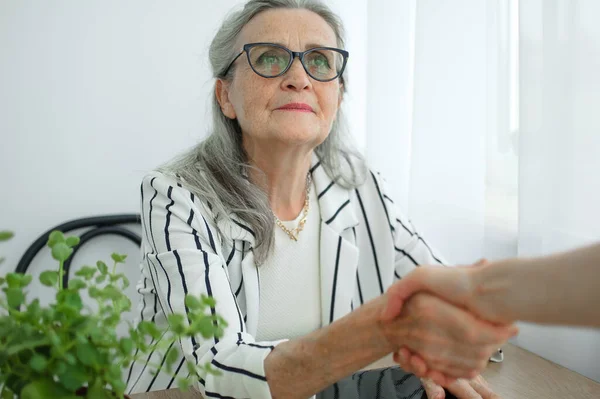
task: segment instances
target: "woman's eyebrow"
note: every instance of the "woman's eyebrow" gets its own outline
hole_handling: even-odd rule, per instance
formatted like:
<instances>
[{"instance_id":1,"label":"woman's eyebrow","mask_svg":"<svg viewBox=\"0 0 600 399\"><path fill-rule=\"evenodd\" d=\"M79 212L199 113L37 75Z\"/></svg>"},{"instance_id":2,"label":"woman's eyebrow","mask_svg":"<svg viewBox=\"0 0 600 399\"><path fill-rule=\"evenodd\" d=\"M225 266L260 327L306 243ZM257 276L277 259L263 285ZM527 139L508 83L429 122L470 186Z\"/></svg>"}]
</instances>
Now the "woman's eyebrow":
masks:
<instances>
[{"instance_id":1,"label":"woman's eyebrow","mask_svg":"<svg viewBox=\"0 0 600 399\"><path fill-rule=\"evenodd\" d=\"M321 43L308 43L304 46L304 50L313 49L311 48L330 47L335 47L330 45L325 45ZM262 42L276 44L284 47L289 48L288 46L287 44L277 41L270 41L266 40ZM290 50L295 51L297 50L290 48Z\"/></svg>"}]
</instances>

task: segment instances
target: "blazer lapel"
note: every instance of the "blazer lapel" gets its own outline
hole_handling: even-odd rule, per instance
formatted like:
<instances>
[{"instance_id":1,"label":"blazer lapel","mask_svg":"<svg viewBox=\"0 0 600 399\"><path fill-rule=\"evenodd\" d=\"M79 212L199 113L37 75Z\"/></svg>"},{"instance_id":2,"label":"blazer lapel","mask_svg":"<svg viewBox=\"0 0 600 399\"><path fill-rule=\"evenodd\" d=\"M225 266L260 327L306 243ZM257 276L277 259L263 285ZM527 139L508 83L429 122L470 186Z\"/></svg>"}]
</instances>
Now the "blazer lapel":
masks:
<instances>
[{"instance_id":1,"label":"blazer lapel","mask_svg":"<svg viewBox=\"0 0 600 399\"><path fill-rule=\"evenodd\" d=\"M359 255L354 229L359 223L354 211L354 207L351 201L351 190L347 189L336 183L328 176L317 157L313 156L311 172L319 202L321 218L320 241L321 304L322 314L322 325L326 325L347 314L353 309L351 304L356 284L356 273Z\"/></svg>"},{"instance_id":2,"label":"blazer lapel","mask_svg":"<svg viewBox=\"0 0 600 399\"><path fill-rule=\"evenodd\" d=\"M258 325L258 314L260 297L259 292L259 279L258 270L255 263L253 249L255 245L255 234L249 226L243 221L238 218L235 214L230 214L231 221L220 220L218 223L219 229L224 232L225 237L229 237L233 240L232 245L238 240L238 250L242 251L241 256L241 264L240 266L244 289L244 293L246 316L245 324L248 332L254 335L256 333Z\"/></svg>"}]
</instances>

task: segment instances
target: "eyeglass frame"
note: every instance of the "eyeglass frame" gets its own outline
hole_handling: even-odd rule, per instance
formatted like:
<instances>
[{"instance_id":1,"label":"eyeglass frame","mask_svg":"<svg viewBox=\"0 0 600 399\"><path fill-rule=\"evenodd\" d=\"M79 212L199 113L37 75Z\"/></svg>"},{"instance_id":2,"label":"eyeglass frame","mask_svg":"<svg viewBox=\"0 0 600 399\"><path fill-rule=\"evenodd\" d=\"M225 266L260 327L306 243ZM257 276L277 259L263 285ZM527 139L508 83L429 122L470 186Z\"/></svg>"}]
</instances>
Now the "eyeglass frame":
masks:
<instances>
[{"instance_id":1,"label":"eyeglass frame","mask_svg":"<svg viewBox=\"0 0 600 399\"><path fill-rule=\"evenodd\" d=\"M317 81L322 82L329 82L339 78L344 79L342 78L349 56L349 52L342 49L330 47L315 47L302 52L295 52L282 45L266 42L259 42L255 43L249 43L244 45L242 51L234 57L234 58L225 70L222 76L226 76L236 60L244 53L246 52L248 64L255 74L265 78L275 78L283 75L290 69L296 57L299 59L302 66L308 76ZM280 48L289 53L290 55L290 61L285 69L278 74L273 76L266 76L260 73L254 68L250 59L249 49L261 45L269 45ZM332 50L340 53L343 57L343 63L340 70L335 77L325 80L315 78L307 69L303 61L305 54L315 51L316 50Z\"/></svg>"}]
</instances>

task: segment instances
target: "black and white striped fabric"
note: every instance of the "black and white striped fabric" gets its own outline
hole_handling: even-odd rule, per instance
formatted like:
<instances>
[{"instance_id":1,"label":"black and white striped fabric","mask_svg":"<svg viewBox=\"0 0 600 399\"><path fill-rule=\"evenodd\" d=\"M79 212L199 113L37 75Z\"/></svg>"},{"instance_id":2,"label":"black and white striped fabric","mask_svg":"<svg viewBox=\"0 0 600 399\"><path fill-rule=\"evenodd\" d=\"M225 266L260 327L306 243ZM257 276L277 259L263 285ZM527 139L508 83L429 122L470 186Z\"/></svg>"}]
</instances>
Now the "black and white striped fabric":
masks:
<instances>
[{"instance_id":1,"label":"black and white striped fabric","mask_svg":"<svg viewBox=\"0 0 600 399\"><path fill-rule=\"evenodd\" d=\"M255 342L259 310L259 270L254 261L253 248L255 244L254 232L237 218L232 222L221 221L216 225L206 204L185 188L185 183L155 171L143 179L141 197L143 234L141 271L142 276L137 288L141 296L138 318L165 325L167 314L185 312L184 295L189 294L214 296L217 304L211 311L222 315L229 324L222 339L204 340L200 337L179 343L184 355L179 361L178 376L186 376L185 358L201 364L210 363L222 372L220 376L202 375L198 387L206 398L271 398L263 366L264 359L274 347L285 340L270 342ZM332 181L314 156L311 172L318 196L321 218L320 249L322 325L327 325L381 294L395 281L421 264L437 264L441 262L407 219L398 211L386 192L382 178L371 172L365 183L357 189L346 189ZM155 375L151 374L146 362L161 363L152 355L145 362L134 363L128 373L128 392L133 393L176 387L175 378L162 371ZM227 239L217 235L217 226Z\"/></svg>"}]
</instances>

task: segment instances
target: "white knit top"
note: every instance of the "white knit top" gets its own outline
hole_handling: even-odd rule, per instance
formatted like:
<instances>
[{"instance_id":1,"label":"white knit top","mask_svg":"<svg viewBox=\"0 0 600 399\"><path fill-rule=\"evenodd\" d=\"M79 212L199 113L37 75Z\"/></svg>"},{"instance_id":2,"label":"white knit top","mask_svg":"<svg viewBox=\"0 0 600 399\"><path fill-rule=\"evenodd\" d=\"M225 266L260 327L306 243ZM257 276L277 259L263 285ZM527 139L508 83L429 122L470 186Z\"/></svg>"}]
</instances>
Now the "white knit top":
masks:
<instances>
[{"instance_id":1,"label":"white knit top","mask_svg":"<svg viewBox=\"0 0 600 399\"><path fill-rule=\"evenodd\" d=\"M258 328L256 336L257 341L292 338L304 335L321 327L321 302L319 249L320 235L320 212L314 184L310 191L309 200L309 211L304 230L299 233L297 241L293 241L279 226L275 226L275 250L265 263L259 267L260 289L260 298ZM302 211L296 220L281 222L289 229L295 228L302 216Z\"/></svg>"}]
</instances>

